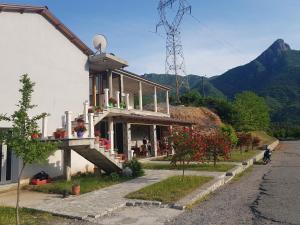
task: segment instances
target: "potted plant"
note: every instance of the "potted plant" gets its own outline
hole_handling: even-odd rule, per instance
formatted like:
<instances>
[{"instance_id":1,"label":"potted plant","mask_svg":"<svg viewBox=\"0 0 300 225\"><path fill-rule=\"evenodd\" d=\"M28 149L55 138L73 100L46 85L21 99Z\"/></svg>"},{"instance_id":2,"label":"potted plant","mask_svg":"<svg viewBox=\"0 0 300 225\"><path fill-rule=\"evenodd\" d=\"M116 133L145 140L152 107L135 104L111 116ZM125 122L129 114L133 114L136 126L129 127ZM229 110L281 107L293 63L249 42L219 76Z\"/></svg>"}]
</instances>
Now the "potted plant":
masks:
<instances>
[{"instance_id":1,"label":"potted plant","mask_svg":"<svg viewBox=\"0 0 300 225\"><path fill-rule=\"evenodd\" d=\"M94 108L89 108L88 111L88 113L94 113L94 111L95 113Z\"/></svg>"},{"instance_id":2,"label":"potted plant","mask_svg":"<svg viewBox=\"0 0 300 225\"><path fill-rule=\"evenodd\" d=\"M61 128L57 128L55 132L54 131L54 135L55 139L62 139L66 137L66 133L65 129Z\"/></svg>"},{"instance_id":3,"label":"potted plant","mask_svg":"<svg viewBox=\"0 0 300 225\"><path fill-rule=\"evenodd\" d=\"M72 186L72 194L75 195L80 195L80 186L79 182L74 182Z\"/></svg>"},{"instance_id":4,"label":"potted plant","mask_svg":"<svg viewBox=\"0 0 300 225\"><path fill-rule=\"evenodd\" d=\"M36 139L40 138L40 134L39 134L35 132L36 133L32 133L31 135L31 139Z\"/></svg>"},{"instance_id":5,"label":"potted plant","mask_svg":"<svg viewBox=\"0 0 300 225\"><path fill-rule=\"evenodd\" d=\"M95 112L100 113L104 110L99 106L95 106L94 109Z\"/></svg>"},{"instance_id":6,"label":"potted plant","mask_svg":"<svg viewBox=\"0 0 300 225\"><path fill-rule=\"evenodd\" d=\"M86 129L85 125L77 125L74 129L74 130L76 133L78 138L82 138L84 134L84 132L88 129Z\"/></svg>"},{"instance_id":7,"label":"potted plant","mask_svg":"<svg viewBox=\"0 0 300 225\"><path fill-rule=\"evenodd\" d=\"M126 103L125 102L121 102L120 104L120 108L123 109L127 108L126 107Z\"/></svg>"},{"instance_id":8,"label":"potted plant","mask_svg":"<svg viewBox=\"0 0 300 225\"><path fill-rule=\"evenodd\" d=\"M109 97L109 106L111 107L115 107L117 103L116 99L115 99L111 97L110 99Z\"/></svg>"}]
</instances>

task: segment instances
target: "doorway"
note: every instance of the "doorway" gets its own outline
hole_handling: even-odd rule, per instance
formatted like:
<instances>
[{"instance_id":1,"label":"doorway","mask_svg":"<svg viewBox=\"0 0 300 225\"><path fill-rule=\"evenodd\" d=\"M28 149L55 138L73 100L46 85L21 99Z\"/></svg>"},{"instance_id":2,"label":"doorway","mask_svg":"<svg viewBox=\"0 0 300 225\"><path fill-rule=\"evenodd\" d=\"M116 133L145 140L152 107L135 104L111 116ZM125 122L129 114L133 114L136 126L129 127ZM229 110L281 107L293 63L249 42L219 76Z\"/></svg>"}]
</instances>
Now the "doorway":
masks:
<instances>
[{"instance_id":1,"label":"doorway","mask_svg":"<svg viewBox=\"0 0 300 225\"><path fill-rule=\"evenodd\" d=\"M0 145L0 184L7 184L11 182L12 172L12 151L9 149L8 149L6 145Z\"/></svg>"}]
</instances>

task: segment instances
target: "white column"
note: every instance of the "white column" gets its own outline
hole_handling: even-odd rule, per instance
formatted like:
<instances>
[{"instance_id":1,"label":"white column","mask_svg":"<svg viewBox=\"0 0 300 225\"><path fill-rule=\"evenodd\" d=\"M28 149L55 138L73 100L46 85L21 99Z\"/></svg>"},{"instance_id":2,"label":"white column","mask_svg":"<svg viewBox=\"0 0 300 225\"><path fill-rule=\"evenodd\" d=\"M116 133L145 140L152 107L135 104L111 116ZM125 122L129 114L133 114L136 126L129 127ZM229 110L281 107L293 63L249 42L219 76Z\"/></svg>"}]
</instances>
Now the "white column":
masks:
<instances>
[{"instance_id":1,"label":"white column","mask_svg":"<svg viewBox=\"0 0 300 225\"><path fill-rule=\"evenodd\" d=\"M169 101L169 91L166 91L166 104L167 110L167 114L170 114L170 110Z\"/></svg>"},{"instance_id":2,"label":"white column","mask_svg":"<svg viewBox=\"0 0 300 225\"><path fill-rule=\"evenodd\" d=\"M143 110L143 104L142 95L143 97L142 90L142 83L143 82L139 81L139 109L142 110Z\"/></svg>"},{"instance_id":3,"label":"white column","mask_svg":"<svg viewBox=\"0 0 300 225\"><path fill-rule=\"evenodd\" d=\"M124 123L123 127L124 135L123 142L124 150L127 156L128 161L129 160L132 159L131 142L131 124L129 123Z\"/></svg>"},{"instance_id":4,"label":"white column","mask_svg":"<svg viewBox=\"0 0 300 225\"><path fill-rule=\"evenodd\" d=\"M69 149L65 149L63 153L63 170L64 178L68 181L72 180L71 179L71 150Z\"/></svg>"},{"instance_id":5,"label":"white column","mask_svg":"<svg viewBox=\"0 0 300 225\"><path fill-rule=\"evenodd\" d=\"M109 104L109 89L105 88L104 91L104 105L106 109L108 108Z\"/></svg>"},{"instance_id":6,"label":"white column","mask_svg":"<svg viewBox=\"0 0 300 225\"><path fill-rule=\"evenodd\" d=\"M157 89L155 85L154 88L154 112L157 112L158 111L157 106Z\"/></svg>"},{"instance_id":7,"label":"white column","mask_svg":"<svg viewBox=\"0 0 300 225\"><path fill-rule=\"evenodd\" d=\"M129 106L130 102L129 98L129 94L127 92L126 97L126 109L129 110Z\"/></svg>"},{"instance_id":8,"label":"white column","mask_svg":"<svg viewBox=\"0 0 300 225\"><path fill-rule=\"evenodd\" d=\"M157 154L157 135L156 130L157 126L155 125L151 125L150 130L151 146L151 152L152 156L155 156L156 158Z\"/></svg>"},{"instance_id":9,"label":"white column","mask_svg":"<svg viewBox=\"0 0 300 225\"><path fill-rule=\"evenodd\" d=\"M108 133L110 144L110 153L113 154L114 154L114 131L113 122L112 118L108 118Z\"/></svg>"},{"instance_id":10,"label":"white column","mask_svg":"<svg viewBox=\"0 0 300 225\"><path fill-rule=\"evenodd\" d=\"M88 101L86 101L82 104L84 105L83 116L84 114L84 119L85 123L88 123L88 111L89 105Z\"/></svg>"},{"instance_id":11,"label":"white column","mask_svg":"<svg viewBox=\"0 0 300 225\"><path fill-rule=\"evenodd\" d=\"M120 108L120 91L117 91L115 92L117 104L117 108Z\"/></svg>"},{"instance_id":12,"label":"white column","mask_svg":"<svg viewBox=\"0 0 300 225\"><path fill-rule=\"evenodd\" d=\"M173 156L175 153L173 146L173 143L171 143L171 152ZM173 126L169 126L170 133L172 134L173 130Z\"/></svg>"},{"instance_id":13,"label":"white column","mask_svg":"<svg viewBox=\"0 0 300 225\"><path fill-rule=\"evenodd\" d=\"M112 70L109 70L108 73L109 92L110 96L108 97L113 97L113 81Z\"/></svg>"},{"instance_id":14,"label":"white column","mask_svg":"<svg viewBox=\"0 0 300 225\"><path fill-rule=\"evenodd\" d=\"M89 138L93 138L95 137L94 132L94 113L89 113L88 115L89 129Z\"/></svg>"},{"instance_id":15,"label":"white column","mask_svg":"<svg viewBox=\"0 0 300 225\"><path fill-rule=\"evenodd\" d=\"M69 138L69 139L73 137L72 132L72 123L71 125L72 117L72 113L71 111L67 111L65 112L66 118L66 124L67 138Z\"/></svg>"},{"instance_id":16,"label":"white column","mask_svg":"<svg viewBox=\"0 0 300 225\"><path fill-rule=\"evenodd\" d=\"M46 116L42 118L42 138L47 138L48 136L47 129L48 131L47 124L47 114Z\"/></svg>"},{"instance_id":17,"label":"white column","mask_svg":"<svg viewBox=\"0 0 300 225\"><path fill-rule=\"evenodd\" d=\"M124 81L122 73L120 76L120 84L121 96L123 96L124 90ZM121 98L121 100L122 100L122 99Z\"/></svg>"}]
</instances>

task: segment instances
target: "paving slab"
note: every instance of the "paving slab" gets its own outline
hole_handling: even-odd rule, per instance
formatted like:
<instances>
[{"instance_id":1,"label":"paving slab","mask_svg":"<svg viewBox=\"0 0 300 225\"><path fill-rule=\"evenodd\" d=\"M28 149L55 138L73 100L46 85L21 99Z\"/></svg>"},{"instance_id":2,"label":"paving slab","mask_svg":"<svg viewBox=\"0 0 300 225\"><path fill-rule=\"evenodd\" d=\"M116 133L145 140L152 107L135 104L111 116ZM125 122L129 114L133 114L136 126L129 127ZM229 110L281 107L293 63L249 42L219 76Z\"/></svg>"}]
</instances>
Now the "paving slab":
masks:
<instances>
[{"instance_id":1,"label":"paving slab","mask_svg":"<svg viewBox=\"0 0 300 225\"><path fill-rule=\"evenodd\" d=\"M160 181L174 175L180 175L183 171L165 170L146 170L146 175L142 177L125 182L105 188L85 194L79 196L62 199L52 199L48 201L41 203L28 205L27 207L33 208L39 210L46 211L58 215L66 216L71 218L84 219L94 219L108 214L115 210L125 206L128 199L124 198L124 196L131 192L135 191L141 188ZM186 171L186 175L211 176L217 178L221 178L225 176L225 173L221 172L190 171Z\"/></svg>"}]
</instances>

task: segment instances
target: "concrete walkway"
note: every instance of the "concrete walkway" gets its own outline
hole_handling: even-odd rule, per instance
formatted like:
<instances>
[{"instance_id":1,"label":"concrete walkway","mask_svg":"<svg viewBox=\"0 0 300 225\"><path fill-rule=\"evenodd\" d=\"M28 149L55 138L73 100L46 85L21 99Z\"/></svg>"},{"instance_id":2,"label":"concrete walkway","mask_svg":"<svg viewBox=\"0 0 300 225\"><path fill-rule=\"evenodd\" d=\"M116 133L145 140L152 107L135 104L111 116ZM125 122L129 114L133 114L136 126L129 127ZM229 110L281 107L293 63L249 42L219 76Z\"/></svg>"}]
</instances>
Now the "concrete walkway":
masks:
<instances>
[{"instance_id":1,"label":"concrete walkway","mask_svg":"<svg viewBox=\"0 0 300 225\"><path fill-rule=\"evenodd\" d=\"M62 197L60 196L62 195L48 194L37 192L36 192L21 190L20 202L20 206L23 207L28 207L32 205L42 204L48 201L54 200ZM16 199L17 191L15 190L14 190L6 192L0 193L0 206L6 206L15 207L16 203Z\"/></svg>"},{"instance_id":2,"label":"concrete walkway","mask_svg":"<svg viewBox=\"0 0 300 225\"><path fill-rule=\"evenodd\" d=\"M27 205L27 207L49 212L54 214L66 216L73 218L84 219L91 221L101 216L107 215L116 209L120 208L124 206L128 200L124 198L125 195L146 186L160 181L174 175L179 175L183 172L179 171L167 170L146 170L146 175L142 177L122 183L105 188L92 192L76 197L72 197L64 199L53 199L47 200L41 203L35 204ZM215 178L214 180L221 179L226 175L222 172L213 172L191 171L186 171L186 175L211 176Z\"/></svg>"}]
</instances>

